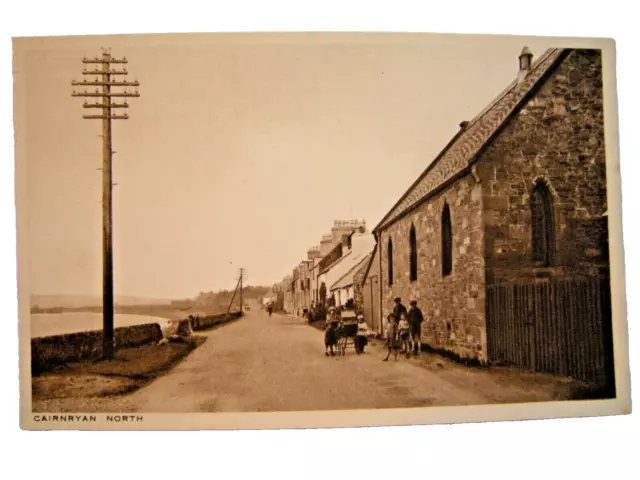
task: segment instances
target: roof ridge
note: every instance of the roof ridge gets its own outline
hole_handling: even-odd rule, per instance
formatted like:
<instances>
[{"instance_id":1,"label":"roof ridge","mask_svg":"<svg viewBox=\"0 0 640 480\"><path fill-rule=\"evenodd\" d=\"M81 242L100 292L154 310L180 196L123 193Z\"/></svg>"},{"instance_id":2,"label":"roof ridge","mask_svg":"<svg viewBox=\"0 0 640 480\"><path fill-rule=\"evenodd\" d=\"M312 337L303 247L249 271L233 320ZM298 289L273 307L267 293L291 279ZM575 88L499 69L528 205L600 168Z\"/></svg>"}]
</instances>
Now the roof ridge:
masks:
<instances>
[{"instance_id":1,"label":"roof ridge","mask_svg":"<svg viewBox=\"0 0 640 480\"><path fill-rule=\"evenodd\" d=\"M535 87L561 56L566 49L552 48L539 57L524 80L518 83L517 78L491 102L465 128L458 132L441 153L434 159L394 206L387 213L373 230L374 233L410 208L416 205L421 199L464 170L476 156L485 144L519 106L528 93ZM443 163L444 158L451 161Z\"/></svg>"},{"instance_id":2,"label":"roof ridge","mask_svg":"<svg viewBox=\"0 0 640 480\"><path fill-rule=\"evenodd\" d=\"M472 126L484 115L490 110L518 85L518 80L514 79L509 83L507 87L503 90L478 114L471 120L469 122L467 128ZM559 49L555 48L550 48L545 51L542 55L535 60L531 66L531 72L537 69L543 61L551 55L555 51Z\"/></svg>"},{"instance_id":3,"label":"roof ridge","mask_svg":"<svg viewBox=\"0 0 640 480\"><path fill-rule=\"evenodd\" d=\"M367 260L369 260L369 257L373 254L373 250L368 253L353 266L349 270L333 283L329 290L331 290L350 274L355 270L362 266L363 263Z\"/></svg>"}]
</instances>

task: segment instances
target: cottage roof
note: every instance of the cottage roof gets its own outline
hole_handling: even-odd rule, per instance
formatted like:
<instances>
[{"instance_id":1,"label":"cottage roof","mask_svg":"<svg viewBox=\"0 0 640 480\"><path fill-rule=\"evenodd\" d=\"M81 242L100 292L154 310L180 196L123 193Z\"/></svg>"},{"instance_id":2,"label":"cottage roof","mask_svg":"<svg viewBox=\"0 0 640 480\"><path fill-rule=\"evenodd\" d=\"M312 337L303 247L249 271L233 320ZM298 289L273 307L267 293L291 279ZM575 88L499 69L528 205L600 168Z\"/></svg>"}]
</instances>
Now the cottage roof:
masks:
<instances>
[{"instance_id":1,"label":"cottage roof","mask_svg":"<svg viewBox=\"0 0 640 480\"><path fill-rule=\"evenodd\" d=\"M362 280L363 286L371 272L372 268L373 268L377 275L378 266L375 264L378 260L378 254L377 241L371 256L369 258Z\"/></svg>"},{"instance_id":2,"label":"cottage roof","mask_svg":"<svg viewBox=\"0 0 640 480\"><path fill-rule=\"evenodd\" d=\"M482 111L470 123L463 122L461 128L445 148L429 165L423 173L383 218L372 232L376 233L392 223L401 215L417 205L425 198L448 181L456 177L470 167L478 154L515 112L519 111L532 90L545 78L547 73L565 57L567 49L549 49L532 65L530 73L520 82L516 79Z\"/></svg>"},{"instance_id":3,"label":"cottage roof","mask_svg":"<svg viewBox=\"0 0 640 480\"><path fill-rule=\"evenodd\" d=\"M352 248L347 252L337 261L324 271L326 284L329 289L339 280L345 275L356 265L366 257L371 252L375 245L375 240L370 233L353 235L352 240Z\"/></svg>"},{"instance_id":4,"label":"cottage roof","mask_svg":"<svg viewBox=\"0 0 640 480\"><path fill-rule=\"evenodd\" d=\"M373 253L370 253L363 258L355 265L344 275L337 281L336 281L330 289L332 291L352 286L355 283L354 280L355 275L360 271L360 269L367 265Z\"/></svg>"}]
</instances>

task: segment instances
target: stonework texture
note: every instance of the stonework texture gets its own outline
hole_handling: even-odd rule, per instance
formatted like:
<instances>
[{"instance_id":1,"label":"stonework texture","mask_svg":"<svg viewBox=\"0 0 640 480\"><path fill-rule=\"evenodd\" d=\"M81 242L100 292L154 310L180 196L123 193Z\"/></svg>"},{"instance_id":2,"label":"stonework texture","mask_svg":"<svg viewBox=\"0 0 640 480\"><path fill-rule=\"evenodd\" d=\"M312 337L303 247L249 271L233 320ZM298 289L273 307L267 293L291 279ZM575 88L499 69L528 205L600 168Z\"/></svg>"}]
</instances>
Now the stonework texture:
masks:
<instances>
[{"instance_id":1,"label":"stonework texture","mask_svg":"<svg viewBox=\"0 0 640 480\"><path fill-rule=\"evenodd\" d=\"M379 231L380 272L382 317L392 310L394 297L401 297L406 307L412 298L416 299L425 316L422 340L433 347L450 351L462 357L487 362L486 315L486 284L503 281L532 281L551 276L569 278L606 274L608 266L607 223L603 215L607 209L601 58L599 51L575 50L553 57L562 61L548 69L543 80L522 99L525 103L514 111L504 124L479 152L473 169L419 203L412 192L408 196L416 207L394 221L385 224ZM543 268L533 262L530 193L537 180L544 180L552 194L555 242L551 265ZM445 202L449 205L452 226L453 269L450 275L442 276L442 213ZM412 224L416 228L418 267L417 281L410 281L410 256L409 233ZM393 284L388 281L388 239L393 241Z\"/></svg>"},{"instance_id":2,"label":"stonework texture","mask_svg":"<svg viewBox=\"0 0 640 480\"><path fill-rule=\"evenodd\" d=\"M432 346L449 350L464 358L484 359L486 350L484 315L484 273L482 215L482 189L469 174L384 230L381 237L382 253L382 265L380 279L382 286L382 314L384 318L394 308L394 297L401 297L406 307L412 298L416 299L427 320L423 326L424 341ZM442 276L442 263L441 218L445 202L449 205L452 226L453 266L451 274ZM409 233L412 224L415 228L417 241L418 273L416 281L410 281L410 260ZM388 285L388 239L392 239L393 261L393 285Z\"/></svg>"},{"instance_id":3,"label":"stonework texture","mask_svg":"<svg viewBox=\"0 0 640 480\"><path fill-rule=\"evenodd\" d=\"M601 216L607 211L602 79L600 51L578 50L572 52L492 142L480 158L477 169L481 180L484 210L487 281L505 281L543 276L564 277L597 276L607 269L608 261L606 219ZM537 268L532 259L532 244L530 195L534 184L540 178L546 182L552 195L555 230L555 254L549 268Z\"/></svg>"}]
</instances>

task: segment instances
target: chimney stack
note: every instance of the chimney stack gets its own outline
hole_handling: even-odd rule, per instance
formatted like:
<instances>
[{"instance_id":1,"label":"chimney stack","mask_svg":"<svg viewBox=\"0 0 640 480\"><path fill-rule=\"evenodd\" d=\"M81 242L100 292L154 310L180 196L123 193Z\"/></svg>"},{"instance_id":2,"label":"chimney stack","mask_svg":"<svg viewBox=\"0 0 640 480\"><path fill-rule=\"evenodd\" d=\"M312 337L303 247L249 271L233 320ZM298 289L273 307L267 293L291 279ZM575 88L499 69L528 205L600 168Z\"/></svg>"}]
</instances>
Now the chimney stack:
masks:
<instances>
[{"instance_id":1,"label":"chimney stack","mask_svg":"<svg viewBox=\"0 0 640 480\"><path fill-rule=\"evenodd\" d=\"M530 71L532 66L533 55L529 49L529 48L525 46L522 51L519 57L519 62L518 83L524 80Z\"/></svg>"}]
</instances>

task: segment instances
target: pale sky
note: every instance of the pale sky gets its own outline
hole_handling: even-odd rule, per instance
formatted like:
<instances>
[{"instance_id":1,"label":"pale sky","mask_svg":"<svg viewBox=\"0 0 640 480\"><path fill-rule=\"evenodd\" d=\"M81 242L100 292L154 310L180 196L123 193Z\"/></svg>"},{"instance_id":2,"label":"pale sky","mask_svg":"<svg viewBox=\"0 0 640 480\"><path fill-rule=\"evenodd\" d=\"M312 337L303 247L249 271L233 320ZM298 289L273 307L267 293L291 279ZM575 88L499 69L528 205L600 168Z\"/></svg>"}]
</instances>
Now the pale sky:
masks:
<instances>
[{"instance_id":1,"label":"pale sky","mask_svg":"<svg viewBox=\"0 0 640 480\"><path fill-rule=\"evenodd\" d=\"M130 99L129 120L114 122L114 264L116 294L160 298L192 297L201 291L234 288L239 266L248 269L248 283L270 285L282 279L330 229L334 219L365 219L371 230L457 131L462 120L470 120L516 77L519 53L526 42L536 58L551 46L545 38L439 36L433 35L356 36L315 34L306 36L218 35L79 37L24 40L16 44L24 59L15 65L17 82L26 82L25 103L15 108L26 108L26 157L28 172L28 209L18 213L29 216L30 289L33 294L101 294L101 128L100 120L83 120L82 98L71 98L71 79L83 80L81 57L99 55L101 46L111 46L114 57L128 57L129 80L139 79L141 98Z\"/></svg>"}]
</instances>

